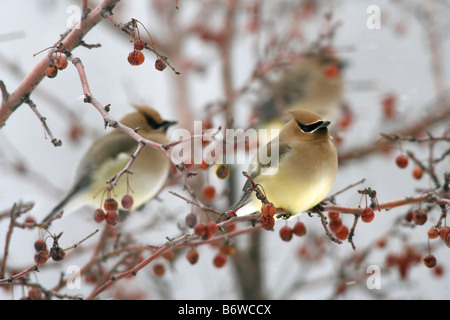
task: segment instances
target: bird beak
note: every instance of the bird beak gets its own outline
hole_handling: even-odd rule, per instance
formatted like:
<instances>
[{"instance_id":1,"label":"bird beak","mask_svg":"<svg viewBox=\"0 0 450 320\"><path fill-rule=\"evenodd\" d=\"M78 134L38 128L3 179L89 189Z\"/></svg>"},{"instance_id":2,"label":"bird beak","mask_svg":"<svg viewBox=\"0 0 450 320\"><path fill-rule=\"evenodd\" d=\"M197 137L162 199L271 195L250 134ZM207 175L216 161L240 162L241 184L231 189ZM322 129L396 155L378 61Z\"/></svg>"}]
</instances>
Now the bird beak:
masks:
<instances>
[{"instance_id":1,"label":"bird beak","mask_svg":"<svg viewBox=\"0 0 450 320\"><path fill-rule=\"evenodd\" d=\"M321 125L317 127L317 129L324 128L328 127L331 123L330 121L323 121L323 123Z\"/></svg>"},{"instance_id":2,"label":"bird beak","mask_svg":"<svg viewBox=\"0 0 450 320\"><path fill-rule=\"evenodd\" d=\"M163 130L167 130L170 126L177 124L177 121L167 121L167 120L163 122L160 126L160 128L165 129Z\"/></svg>"}]
</instances>

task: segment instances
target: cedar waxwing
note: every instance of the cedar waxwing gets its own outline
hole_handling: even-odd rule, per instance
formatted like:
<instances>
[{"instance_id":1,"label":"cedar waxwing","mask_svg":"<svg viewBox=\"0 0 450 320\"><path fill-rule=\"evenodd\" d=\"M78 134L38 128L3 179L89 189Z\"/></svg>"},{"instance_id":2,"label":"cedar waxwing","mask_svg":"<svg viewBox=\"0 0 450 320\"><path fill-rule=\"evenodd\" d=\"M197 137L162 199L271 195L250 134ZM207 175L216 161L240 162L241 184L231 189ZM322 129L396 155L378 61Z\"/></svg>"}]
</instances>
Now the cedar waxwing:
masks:
<instances>
[{"instance_id":1,"label":"cedar waxwing","mask_svg":"<svg viewBox=\"0 0 450 320\"><path fill-rule=\"evenodd\" d=\"M281 74L273 83L271 81L269 90L265 89L266 100L255 107L255 112L259 118L259 123L257 127L270 129L276 129L280 130L287 121L282 120L284 110L296 109L299 108L313 111L317 113L322 117L331 121L334 121L341 103L343 88L343 82L342 71L344 67L344 62L340 59L330 50L326 48L320 49L307 53L304 58L295 63L284 68ZM274 137L269 135L268 139L262 142L269 141Z\"/></svg>"},{"instance_id":2,"label":"cedar waxwing","mask_svg":"<svg viewBox=\"0 0 450 320\"><path fill-rule=\"evenodd\" d=\"M338 165L337 152L327 128L330 122L322 120L320 116L312 111L301 109L295 109L285 112L293 118L283 128L278 136L271 141L255 155L254 161L250 164L248 172L254 183L259 185L269 201L277 208L283 210L287 213L282 215L286 218L304 212L320 203L326 196L333 186L337 172ZM261 201L257 199L253 191L251 183L248 179L243 189L244 193L241 199L230 209L235 210L250 202L254 208L261 209ZM273 150L278 151L279 155L275 159L271 158L267 164L262 164L260 155L270 154Z\"/></svg>"},{"instance_id":3,"label":"cedar waxwing","mask_svg":"<svg viewBox=\"0 0 450 320\"><path fill-rule=\"evenodd\" d=\"M102 196L102 192L107 186L106 182L112 178L123 169L130 160L131 156L137 148L138 142L118 129L97 138L91 145L81 160L76 173L75 183L66 196L43 220L42 226L69 204L73 206L72 210L83 204L91 204L98 208L104 205L100 203ZM170 165L169 159L160 151L150 147L144 147L130 168L132 173L121 177L111 194L119 196L119 209L121 208L120 201L122 196L129 193L133 198L133 205L127 212L138 208L154 197L160 190L166 181L169 173ZM133 129L138 129L138 133L143 137L157 143L165 143L169 141L166 135L167 128L177 122L163 120L156 110L144 105L134 105L136 112L125 115L119 122ZM134 192L129 192L130 188Z\"/></svg>"}]
</instances>

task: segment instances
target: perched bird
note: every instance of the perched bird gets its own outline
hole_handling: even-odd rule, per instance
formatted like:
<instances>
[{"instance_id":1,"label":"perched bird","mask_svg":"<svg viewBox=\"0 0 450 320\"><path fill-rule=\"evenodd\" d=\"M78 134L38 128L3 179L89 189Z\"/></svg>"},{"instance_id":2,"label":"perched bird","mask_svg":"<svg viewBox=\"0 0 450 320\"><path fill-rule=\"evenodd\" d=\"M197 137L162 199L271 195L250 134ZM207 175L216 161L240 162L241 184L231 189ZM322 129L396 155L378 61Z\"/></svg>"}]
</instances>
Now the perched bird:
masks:
<instances>
[{"instance_id":1,"label":"perched bird","mask_svg":"<svg viewBox=\"0 0 450 320\"><path fill-rule=\"evenodd\" d=\"M81 160L77 169L75 181L68 193L54 209L44 219L41 225L44 225L53 217L63 209L70 205L70 211L84 204L91 204L97 207L102 207L100 201L102 192L107 186L106 182L112 178L123 169L130 160L130 157L138 147L138 142L123 132L116 129L94 140ZM132 173L121 177L111 193L121 197L133 190L133 206L128 210L133 210L143 205L158 193L168 177L170 166L169 159L160 151L150 147L144 147L133 163L130 169ZM133 129L138 129L138 133L145 138L158 143L165 143L169 141L166 135L166 129L177 122L163 120L157 111L147 106L141 105L134 105L136 112L128 114L118 121Z\"/></svg>"},{"instance_id":2,"label":"perched bird","mask_svg":"<svg viewBox=\"0 0 450 320\"><path fill-rule=\"evenodd\" d=\"M255 156L248 169L248 173L254 183L260 186L261 190L275 207L284 211L283 216L287 218L306 211L314 207L324 199L331 189L336 177L338 166L337 152L327 128L330 122L322 120L320 116L312 111L300 109L286 111L292 118L283 128L279 135L262 148ZM230 210L235 210L249 203L256 209L261 208L261 201L256 198L251 181L247 180L243 188L244 193L241 198ZM271 160L263 164L261 155L266 155ZM279 153L277 157L272 156L274 151Z\"/></svg>"},{"instance_id":3,"label":"perched bird","mask_svg":"<svg viewBox=\"0 0 450 320\"><path fill-rule=\"evenodd\" d=\"M260 122L256 125L260 128L275 129L280 130L287 121L283 121L283 111L300 108L315 112L325 119L334 121L341 103L343 88L343 71L345 64L343 60L338 58L334 52L326 48L322 48L315 51L308 52L301 60L285 67L280 74L275 80L269 81L269 87L264 89L262 96L265 97L262 102L257 104L254 111ZM270 136L265 142L270 141L273 136Z\"/></svg>"}]
</instances>

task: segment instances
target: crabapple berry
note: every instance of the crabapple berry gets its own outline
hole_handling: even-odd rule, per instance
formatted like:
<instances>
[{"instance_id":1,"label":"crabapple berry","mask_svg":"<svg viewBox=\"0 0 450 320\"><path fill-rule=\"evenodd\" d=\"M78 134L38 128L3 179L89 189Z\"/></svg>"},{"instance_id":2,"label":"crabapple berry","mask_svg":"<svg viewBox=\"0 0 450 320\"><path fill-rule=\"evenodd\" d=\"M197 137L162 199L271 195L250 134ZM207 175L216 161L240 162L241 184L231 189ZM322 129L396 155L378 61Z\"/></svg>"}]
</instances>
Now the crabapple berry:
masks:
<instances>
[{"instance_id":1,"label":"crabapple berry","mask_svg":"<svg viewBox=\"0 0 450 320\"><path fill-rule=\"evenodd\" d=\"M54 65L58 70L62 70L64 69L68 66L68 62L66 58L58 58L54 60Z\"/></svg>"},{"instance_id":2,"label":"crabapple berry","mask_svg":"<svg viewBox=\"0 0 450 320\"><path fill-rule=\"evenodd\" d=\"M49 257L49 251L47 250L42 250L37 252L36 252L34 256L34 260L36 264L45 264Z\"/></svg>"},{"instance_id":3,"label":"crabapple berry","mask_svg":"<svg viewBox=\"0 0 450 320\"><path fill-rule=\"evenodd\" d=\"M430 254L426 256L425 256L423 260L424 263L426 267L431 268L435 267L436 263L436 259L434 255Z\"/></svg>"},{"instance_id":4,"label":"crabapple berry","mask_svg":"<svg viewBox=\"0 0 450 320\"><path fill-rule=\"evenodd\" d=\"M340 240L344 240L348 238L349 234L349 230L346 225L341 225L341 226L337 232L335 232L336 237Z\"/></svg>"},{"instance_id":5,"label":"crabapple berry","mask_svg":"<svg viewBox=\"0 0 450 320\"><path fill-rule=\"evenodd\" d=\"M374 213L372 209L368 207L367 207L363 209L361 213L361 218L363 222L367 223L371 222L374 218Z\"/></svg>"},{"instance_id":6,"label":"crabapple berry","mask_svg":"<svg viewBox=\"0 0 450 320\"><path fill-rule=\"evenodd\" d=\"M274 226L275 222L275 221L274 217L270 215L266 215L261 217L260 220L261 227L265 230L272 230Z\"/></svg>"},{"instance_id":7,"label":"crabapple berry","mask_svg":"<svg viewBox=\"0 0 450 320\"><path fill-rule=\"evenodd\" d=\"M420 180L422 178L423 174L423 169L421 167L417 166L413 168L412 174L415 179Z\"/></svg>"},{"instance_id":8,"label":"crabapple berry","mask_svg":"<svg viewBox=\"0 0 450 320\"><path fill-rule=\"evenodd\" d=\"M207 232L206 227L203 223L200 222L196 224L194 228L194 233L198 236L202 237Z\"/></svg>"},{"instance_id":9,"label":"crabapple berry","mask_svg":"<svg viewBox=\"0 0 450 320\"><path fill-rule=\"evenodd\" d=\"M106 216L104 210L100 208L99 208L95 210L94 215L94 221L98 223L100 223L104 220Z\"/></svg>"},{"instance_id":10,"label":"crabapple berry","mask_svg":"<svg viewBox=\"0 0 450 320\"><path fill-rule=\"evenodd\" d=\"M214 199L216 191L215 187L213 185L207 184L205 186L204 184L202 191L205 198L210 201Z\"/></svg>"},{"instance_id":11,"label":"crabapple berry","mask_svg":"<svg viewBox=\"0 0 450 320\"><path fill-rule=\"evenodd\" d=\"M408 157L402 154L396 157L396 163L399 168L406 168L408 164Z\"/></svg>"},{"instance_id":12,"label":"crabapple berry","mask_svg":"<svg viewBox=\"0 0 450 320\"><path fill-rule=\"evenodd\" d=\"M263 215L264 216L274 216L276 212L276 207L271 203L266 203L268 204L264 204L261 208L261 212Z\"/></svg>"},{"instance_id":13,"label":"crabapple berry","mask_svg":"<svg viewBox=\"0 0 450 320\"><path fill-rule=\"evenodd\" d=\"M127 194L123 196L121 200L122 207L127 210L131 209L132 205L133 207L134 200L132 196L128 194Z\"/></svg>"},{"instance_id":14,"label":"crabapple berry","mask_svg":"<svg viewBox=\"0 0 450 320\"><path fill-rule=\"evenodd\" d=\"M145 42L142 40L138 39L134 41L134 49L140 51L144 49L145 47Z\"/></svg>"},{"instance_id":15,"label":"crabapple berry","mask_svg":"<svg viewBox=\"0 0 450 320\"><path fill-rule=\"evenodd\" d=\"M213 261L214 266L218 268L220 268L222 267L226 264L227 260L227 256L224 254L219 252L214 258Z\"/></svg>"},{"instance_id":16,"label":"crabapple berry","mask_svg":"<svg viewBox=\"0 0 450 320\"><path fill-rule=\"evenodd\" d=\"M119 216L117 212L118 211L107 211L106 213L105 220L108 225L112 226L116 226L119 221Z\"/></svg>"},{"instance_id":17,"label":"crabapple berry","mask_svg":"<svg viewBox=\"0 0 450 320\"><path fill-rule=\"evenodd\" d=\"M140 65L144 62L145 58L144 54L141 52L137 50L133 50L135 51L130 52L128 56L128 61L130 64L131 65L136 66Z\"/></svg>"},{"instance_id":18,"label":"crabapple berry","mask_svg":"<svg viewBox=\"0 0 450 320\"><path fill-rule=\"evenodd\" d=\"M302 236L306 234L306 226L301 221L297 221L293 228L293 233L297 236Z\"/></svg>"},{"instance_id":19,"label":"crabapple berry","mask_svg":"<svg viewBox=\"0 0 450 320\"><path fill-rule=\"evenodd\" d=\"M188 251L186 255L187 260L192 264L194 264L198 261L199 257L199 256L198 252L194 249L192 249Z\"/></svg>"},{"instance_id":20,"label":"crabapple berry","mask_svg":"<svg viewBox=\"0 0 450 320\"><path fill-rule=\"evenodd\" d=\"M162 59L158 58L155 62L155 68L160 71L162 71L166 68L166 64Z\"/></svg>"},{"instance_id":21,"label":"crabapple berry","mask_svg":"<svg viewBox=\"0 0 450 320\"><path fill-rule=\"evenodd\" d=\"M190 228L192 228L196 225L197 221L197 216L193 213L188 213L190 214L186 215L185 220L186 225Z\"/></svg>"},{"instance_id":22,"label":"crabapple berry","mask_svg":"<svg viewBox=\"0 0 450 320\"><path fill-rule=\"evenodd\" d=\"M57 246L53 246L50 250L50 254L53 260L55 261L59 261L63 260L65 256L65 252L61 247Z\"/></svg>"},{"instance_id":23,"label":"crabapple berry","mask_svg":"<svg viewBox=\"0 0 450 320\"><path fill-rule=\"evenodd\" d=\"M43 239L39 239L35 241L34 246L35 250L38 252L44 250L48 249L47 248L46 243Z\"/></svg>"},{"instance_id":24,"label":"crabapple berry","mask_svg":"<svg viewBox=\"0 0 450 320\"><path fill-rule=\"evenodd\" d=\"M209 221L211 222L208 222L206 226L207 230L207 232L211 234L211 235L216 233L219 229L217 223L213 221Z\"/></svg>"},{"instance_id":25,"label":"crabapple berry","mask_svg":"<svg viewBox=\"0 0 450 320\"><path fill-rule=\"evenodd\" d=\"M164 275L165 271L165 269L164 265L160 263L156 263L153 267L153 271L155 275L160 276Z\"/></svg>"},{"instance_id":26,"label":"crabapple berry","mask_svg":"<svg viewBox=\"0 0 450 320\"><path fill-rule=\"evenodd\" d=\"M290 227L286 225L281 228L279 232L280 236L283 241L290 241L292 239L293 233L293 229Z\"/></svg>"},{"instance_id":27,"label":"crabapple berry","mask_svg":"<svg viewBox=\"0 0 450 320\"><path fill-rule=\"evenodd\" d=\"M435 228L430 228L427 233L429 239L434 239L438 237L439 235L439 231Z\"/></svg>"},{"instance_id":28,"label":"crabapple berry","mask_svg":"<svg viewBox=\"0 0 450 320\"><path fill-rule=\"evenodd\" d=\"M117 210L118 206L118 204L116 200L112 198L109 198L104 201L104 205L103 206L106 211L113 211Z\"/></svg>"},{"instance_id":29,"label":"crabapple berry","mask_svg":"<svg viewBox=\"0 0 450 320\"><path fill-rule=\"evenodd\" d=\"M413 219L416 225L424 225L427 220L427 213L424 211L420 209L419 209L414 212Z\"/></svg>"},{"instance_id":30,"label":"crabapple berry","mask_svg":"<svg viewBox=\"0 0 450 320\"><path fill-rule=\"evenodd\" d=\"M49 78L54 78L56 77L58 73L58 69L54 66L49 66L48 68L47 66L46 72L46 76Z\"/></svg>"}]
</instances>

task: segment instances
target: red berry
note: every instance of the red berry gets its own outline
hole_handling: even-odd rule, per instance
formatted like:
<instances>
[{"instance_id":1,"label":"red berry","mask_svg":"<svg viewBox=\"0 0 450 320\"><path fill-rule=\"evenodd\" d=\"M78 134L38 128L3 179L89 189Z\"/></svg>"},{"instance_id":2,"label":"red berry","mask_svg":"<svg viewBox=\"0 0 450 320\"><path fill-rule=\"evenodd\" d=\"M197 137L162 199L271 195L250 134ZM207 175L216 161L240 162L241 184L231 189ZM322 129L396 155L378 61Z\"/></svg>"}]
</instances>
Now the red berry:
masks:
<instances>
[{"instance_id":1,"label":"red berry","mask_svg":"<svg viewBox=\"0 0 450 320\"><path fill-rule=\"evenodd\" d=\"M271 203L266 203L268 204L264 204L261 208L261 213L265 216L269 215L270 216L274 216L276 212L276 207Z\"/></svg>"},{"instance_id":2,"label":"red berry","mask_svg":"<svg viewBox=\"0 0 450 320\"><path fill-rule=\"evenodd\" d=\"M292 239L293 233L293 229L290 227L286 225L281 228L279 232L280 236L283 241L290 241Z\"/></svg>"},{"instance_id":3,"label":"red berry","mask_svg":"<svg viewBox=\"0 0 450 320\"><path fill-rule=\"evenodd\" d=\"M427 213L424 211L420 209L419 209L414 212L413 219L416 225L424 225L427 220Z\"/></svg>"},{"instance_id":4,"label":"red berry","mask_svg":"<svg viewBox=\"0 0 450 320\"><path fill-rule=\"evenodd\" d=\"M106 211L114 211L118 209L118 204L116 200L112 198L109 198L104 201L104 205L103 206Z\"/></svg>"},{"instance_id":5,"label":"red berry","mask_svg":"<svg viewBox=\"0 0 450 320\"><path fill-rule=\"evenodd\" d=\"M105 220L108 225L113 226L117 225L117 224L119 221L119 216L117 212L115 211L107 211L106 213Z\"/></svg>"},{"instance_id":6,"label":"red berry","mask_svg":"<svg viewBox=\"0 0 450 320\"><path fill-rule=\"evenodd\" d=\"M99 208L95 210L94 215L94 221L98 223L100 223L104 220L106 216L104 211L100 208Z\"/></svg>"},{"instance_id":7,"label":"red berry","mask_svg":"<svg viewBox=\"0 0 450 320\"><path fill-rule=\"evenodd\" d=\"M415 166L412 172L413 177L418 180L420 180L421 179L423 175L423 171L421 167L416 166L416 168Z\"/></svg>"},{"instance_id":8,"label":"red berry","mask_svg":"<svg viewBox=\"0 0 450 320\"><path fill-rule=\"evenodd\" d=\"M342 226L342 222L341 218L337 218L330 221L329 226L331 231L336 233L340 228Z\"/></svg>"},{"instance_id":9,"label":"red berry","mask_svg":"<svg viewBox=\"0 0 450 320\"><path fill-rule=\"evenodd\" d=\"M226 263L227 261L227 257L226 255L222 253L219 253L214 257L213 262L213 263L215 267L219 268L223 267Z\"/></svg>"},{"instance_id":10,"label":"red berry","mask_svg":"<svg viewBox=\"0 0 450 320\"><path fill-rule=\"evenodd\" d=\"M192 228L196 225L197 221L197 216L193 213L189 213L185 218L185 222L187 226L187 227Z\"/></svg>"},{"instance_id":11,"label":"red berry","mask_svg":"<svg viewBox=\"0 0 450 320\"><path fill-rule=\"evenodd\" d=\"M275 222L275 220L273 216L267 215L266 216L262 216L260 219L261 227L266 230L272 230L274 226Z\"/></svg>"},{"instance_id":12,"label":"red berry","mask_svg":"<svg viewBox=\"0 0 450 320\"><path fill-rule=\"evenodd\" d=\"M43 298L43 293L41 289L37 287L34 287L30 289L28 293L28 298L31 300L42 300Z\"/></svg>"},{"instance_id":13,"label":"red berry","mask_svg":"<svg viewBox=\"0 0 450 320\"><path fill-rule=\"evenodd\" d=\"M434 228L430 228L427 233L429 239L435 239L439 236L439 232L436 228L432 227Z\"/></svg>"},{"instance_id":14,"label":"red berry","mask_svg":"<svg viewBox=\"0 0 450 320\"><path fill-rule=\"evenodd\" d=\"M329 212L328 215L329 219L332 220L338 219L340 215L338 212Z\"/></svg>"},{"instance_id":15,"label":"red berry","mask_svg":"<svg viewBox=\"0 0 450 320\"><path fill-rule=\"evenodd\" d=\"M306 226L301 221L297 221L293 228L293 233L297 236L302 236L306 234Z\"/></svg>"},{"instance_id":16,"label":"red berry","mask_svg":"<svg viewBox=\"0 0 450 320\"><path fill-rule=\"evenodd\" d=\"M209 164L203 159L200 165L199 164L200 169L205 170L207 170L209 168Z\"/></svg>"},{"instance_id":17,"label":"red berry","mask_svg":"<svg viewBox=\"0 0 450 320\"><path fill-rule=\"evenodd\" d=\"M349 229L344 225L341 225L341 226L337 232L335 232L336 237L340 240L344 240L348 238L349 233Z\"/></svg>"},{"instance_id":18,"label":"red berry","mask_svg":"<svg viewBox=\"0 0 450 320\"><path fill-rule=\"evenodd\" d=\"M431 268L435 267L436 263L436 259L433 254L428 254L430 255L425 256L423 260L424 263L426 267Z\"/></svg>"},{"instance_id":19,"label":"red berry","mask_svg":"<svg viewBox=\"0 0 450 320\"><path fill-rule=\"evenodd\" d=\"M33 229L36 223L35 219L31 216L26 216L24 223L24 225L27 227L25 228Z\"/></svg>"},{"instance_id":20,"label":"red berry","mask_svg":"<svg viewBox=\"0 0 450 320\"><path fill-rule=\"evenodd\" d=\"M153 271L155 275L160 276L164 275L165 271L165 269L164 265L160 263L155 263L153 267Z\"/></svg>"},{"instance_id":21,"label":"red berry","mask_svg":"<svg viewBox=\"0 0 450 320\"><path fill-rule=\"evenodd\" d=\"M58 70L62 70L64 69L68 66L68 62L66 58L58 58L54 60L54 65Z\"/></svg>"},{"instance_id":22,"label":"red berry","mask_svg":"<svg viewBox=\"0 0 450 320\"><path fill-rule=\"evenodd\" d=\"M127 210L131 209L132 205L133 207L134 200L132 196L128 194L127 194L123 196L121 200L122 207Z\"/></svg>"},{"instance_id":23,"label":"red berry","mask_svg":"<svg viewBox=\"0 0 450 320\"><path fill-rule=\"evenodd\" d=\"M408 157L402 154L396 157L396 163L398 167L402 168L406 168L408 164Z\"/></svg>"},{"instance_id":24,"label":"red berry","mask_svg":"<svg viewBox=\"0 0 450 320\"><path fill-rule=\"evenodd\" d=\"M444 272L444 270L442 266L441 265L437 265L433 270L434 271L434 275L438 277L442 276Z\"/></svg>"},{"instance_id":25,"label":"red berry","mask_svg":"<svg viewBox=\"0 0 450 320\"><path fill-rule=\"evenodd\" d=\"M447 238L450 233L450 227L446 226L445 226L441 228L440 227L439 233L439 237L440 235L441 240L446 241Z\"/></svg>"},{"instance_id":26,"label":"red berry","mask_svg":"<svg viewBox=\"0 0 450 320\"><path fill-rule=\"evenodd\" d=\"M216 233L219 229L217 224L215 223L217 222L211 221L209 222L208 223L206 227L209 234L210 233L211 235Z\"/></svg>"},{"instance_id":27,"label":"red berry","mask_svg":"<svg viewBox=\"0 0 450 320\"><path fill-rule=\"evenodd\" d=\"M371 222L374 218L375 215L372 209L368 207L367 207L363 209L361 213L361 218L363 222L367 223Z\"/></svg>"},{"instance_id":28,"label":"red berry","mask_svg":"<svg viewBox=\"0 0 450 320\"><path fill-rule=\"evenodd\" d=\"M214 199L216 191L215 187L213 185L207 184L205 186L204 184L202 191L205 198L210 201Z\"/></svg>"},{"instance_id":29,"label":"red berry","mask_svg":"<svg viewBox=\"0 0 450 320\"><path fill-rule=\"evenodd\" d=\"M166 64L162 59L158 58L155 62L155 68L160 71L162 71L166 68Z\"/></svg>"},{"instance_id":30,"label":"red berry","mask_svg":"<svg viewBox=\"0 0 450 320\"><path fill-rule=\"evenodd\" d=\"M36 252L34 256L34 260L36 264L45 264L49 257L49 251L47 250L42 250L37 252Z\"/></svg>"},{"instance_id":31,"label":"red berry","mask_svg":"<svg viewBox=\"0 0 450 320\"><path fill-rule=\"evenodd\" d=\"M131 65L136 66L140 65L144 62L145 58L144 54L142 52L135 50L131 52L130 52L128 56L128 61Z\"/></svg>"},{"instance_id":32,"label":"red berry","mask_svg":"<svg viewBox=\"0 0 450 320\"><path fill-rule=\"evenodd\" d=\"M39 239L35 241L34 246L35 250L38 252L44 250L48 249L47 248L46 243L43 239Z\"/></svg>"},{"instance_id":33,"label":"red berry","mask_svg":"<svg viewBox=\"0 0 450 320\"><path fill-rule=\"evenodd\" d=\"M57 76L58 70L55 66L49 66L46 70L46 76L49 78L55 78Z\"/></svg>"},{"instance_id":34,"label":"red berry","mask_svg":"<svg viewBox=\"0 0 450 320\"><path fill-rule=\"evenodd\" d=\"M175 254L173 250L168 250L170 251L166 251L162 254L163 258L164 258L169 261L173 260L175 256Z\"/></svg>"},{"instance_id":35,"label":"red berry","mask_svg":"<svg viewBox=\"0 0 450 320\"><path fill-rule=\"evenodd\" d=\"M194 228L194 233L198 236L202 237L207 232L206 227L203 223L200 222L196 224Z\"/></svg>"},{"instance_id":36,"label":"red berry","mask_svg":"<svg viewBox=\"0 0 450 320\"><path fill-rule=\"evenodd\" d=\"M144 49L145 47L145 42L142 40L138 39L134 41L134 49L140 51Z\"/></svg>"},{"instance_id":37,"label":"red berry","mask_svg":"<svg viewBox=\"0 0 450 320\"><path fill-rule=\"evenodd\" d=\"M405 216L405 220L408 222L411 222L413 219L414 214L413 211L408 211Z\"/></svg>"},{"instance_id":38,"label":"red berry","mask_svg":"<svg viewBox=\"0 0 450 320\"><path fill-rule=\"evenodd\" d=\"M199 256L198 252L194 249L192 249L188 251L186 255L187 260L192 264L194 264L198 261L199 257Z\"/></svg>"}]
</instances>

